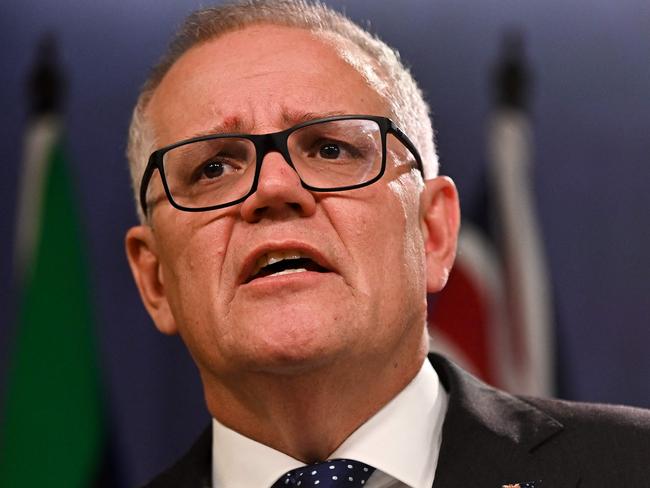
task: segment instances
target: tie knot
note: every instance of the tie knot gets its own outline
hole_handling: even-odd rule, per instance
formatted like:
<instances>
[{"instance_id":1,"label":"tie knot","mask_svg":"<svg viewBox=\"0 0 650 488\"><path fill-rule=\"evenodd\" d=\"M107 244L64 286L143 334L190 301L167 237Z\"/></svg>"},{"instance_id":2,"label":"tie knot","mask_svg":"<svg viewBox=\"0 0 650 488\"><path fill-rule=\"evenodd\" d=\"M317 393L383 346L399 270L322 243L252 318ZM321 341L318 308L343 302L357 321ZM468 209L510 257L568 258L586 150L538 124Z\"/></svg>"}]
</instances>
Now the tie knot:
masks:
<instances>
[{"instance_id":1,"label":"tie knot","mask_svg":"<svg viewBox=\"0 0 650 488\"><path fill-rule=\"evenodd\" d=\"M358 488L363 486L375 469L368 465L358 461L343 459L335 459L323 462L307 465L290 471L273 484L271 488L295 487L308 488Z\"/></svg>"}]
</instances>

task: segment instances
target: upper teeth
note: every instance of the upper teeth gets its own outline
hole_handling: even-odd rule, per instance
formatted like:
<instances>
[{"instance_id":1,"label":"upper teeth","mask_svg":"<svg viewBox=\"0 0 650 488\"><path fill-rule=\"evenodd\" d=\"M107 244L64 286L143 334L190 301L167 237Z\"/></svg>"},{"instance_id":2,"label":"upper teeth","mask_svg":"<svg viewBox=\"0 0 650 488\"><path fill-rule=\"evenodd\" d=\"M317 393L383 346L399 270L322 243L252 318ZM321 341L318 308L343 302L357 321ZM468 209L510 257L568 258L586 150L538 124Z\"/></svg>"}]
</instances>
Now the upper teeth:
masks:
<instances>
[{"instance_id":1,"label":"upper teeth","mask_svg":"<svg viewBox=\"0 0 650 488\"><path fill-rule=\"evenodd\" d=\"M306 256L297 251L273 251L265 254L258 258L255 264L255 266L251 274L253 276L257 274L263 267L277 263L284 260L293 260L302 258Z\"/></svg>"}]
</instances>

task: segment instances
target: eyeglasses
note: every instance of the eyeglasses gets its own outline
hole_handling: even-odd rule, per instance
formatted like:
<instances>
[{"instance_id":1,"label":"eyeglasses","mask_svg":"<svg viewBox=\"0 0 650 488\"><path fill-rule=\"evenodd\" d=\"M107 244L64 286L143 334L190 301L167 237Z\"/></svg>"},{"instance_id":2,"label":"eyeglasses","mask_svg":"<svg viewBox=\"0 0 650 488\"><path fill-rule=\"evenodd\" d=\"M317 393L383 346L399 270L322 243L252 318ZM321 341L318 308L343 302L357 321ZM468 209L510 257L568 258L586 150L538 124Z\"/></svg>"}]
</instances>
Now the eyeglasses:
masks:
<instances>
[{"instance_id":1,"label":"eyeglasses","mask_svg":"<svg viewBox=\"0 0 650 488\"><path fill-rule=\"evenodd\" d=\"M143 212L147 215L147 190L155 169L159 171L167 198L175 208L185 211L208 211L239 204L256 191L264 157L271 151L278 151L298 175L303 187L313 192L334 192L351 190L369 185L379 180L385 172L387 134L391 134L412 154L416 167L424 176L421 158L413 143L391 120L385 117L361 115L345 115L311 120L282 131L262 135L240 134L218 134L192 138L158 149L151 154L141 182L140 199Z\"/></svg>"}]
</instances>

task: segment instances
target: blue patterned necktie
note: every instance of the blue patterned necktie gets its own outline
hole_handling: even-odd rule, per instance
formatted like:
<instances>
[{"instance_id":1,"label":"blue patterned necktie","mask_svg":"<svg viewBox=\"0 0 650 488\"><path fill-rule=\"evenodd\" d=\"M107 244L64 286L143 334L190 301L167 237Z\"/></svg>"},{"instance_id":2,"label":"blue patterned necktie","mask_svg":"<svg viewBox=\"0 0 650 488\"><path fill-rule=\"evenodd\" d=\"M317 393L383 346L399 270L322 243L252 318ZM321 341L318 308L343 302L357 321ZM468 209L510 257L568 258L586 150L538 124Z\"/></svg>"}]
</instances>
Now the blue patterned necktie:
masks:
<instances>
[{"instance_id":1,"label":"blue patterned necktie","mask_svg":"<svg viewBox=\"0 0 650 488\"><path fill-rule=\"evenodd\" d=\"M319 463L308 465L290 471L273 484L271 488L299 487L304 488L362 488L370 476L376 469L361 462L343 459L335 459Z\"/></svg>"}]
</instances>

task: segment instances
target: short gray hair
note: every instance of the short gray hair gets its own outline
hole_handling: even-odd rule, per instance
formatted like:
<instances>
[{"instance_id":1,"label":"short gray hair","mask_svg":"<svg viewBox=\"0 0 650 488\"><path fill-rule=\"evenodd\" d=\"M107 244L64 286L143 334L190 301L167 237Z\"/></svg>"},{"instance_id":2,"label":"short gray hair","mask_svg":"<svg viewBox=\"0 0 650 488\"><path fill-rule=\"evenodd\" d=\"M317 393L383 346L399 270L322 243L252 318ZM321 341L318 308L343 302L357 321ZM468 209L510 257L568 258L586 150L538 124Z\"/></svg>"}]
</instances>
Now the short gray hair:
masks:
<instances>
[{"instance_id":1,"label":"short gray hair","mask_svg":"<svg viewBox=\"0 0 650 488\"><path fill-rule=\"evenodd\" d=\"M343 58L367 79L375 78L381 83L370 83L381 97L385 99L390 108L391 116L399 127L411 138L421 154L427 179L436 176L438 169L438 160L435 148L434 137L428 106L420 89L409 71L401 61L399 53L340 13L329 8L319 1L299 0L241 0L199 10L189 15L172 40L166 53L150 73L139 94L130 125L127 152L137 211L141 222L146 222L139 203L139 184L149 156L154 148L155 140L152 128L147 122L145 112L152 95L173 64L191 48L225 34L255 24L269 24L301 28L334 41L345 40L356 47L373 62ZM372 64L380 72L374 73Z\"/></svg>"}]
</instances>

